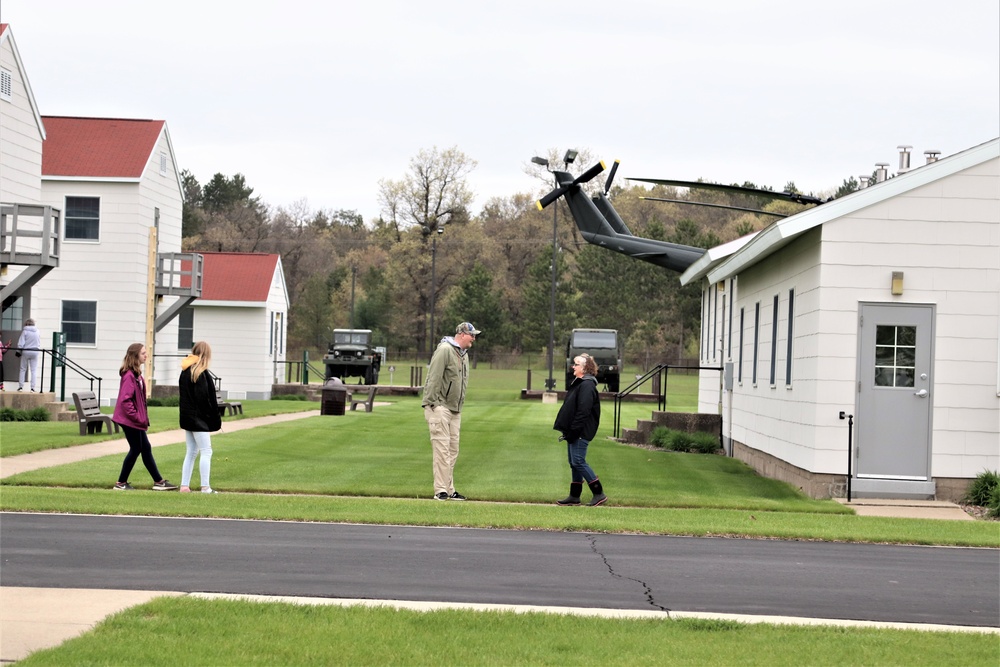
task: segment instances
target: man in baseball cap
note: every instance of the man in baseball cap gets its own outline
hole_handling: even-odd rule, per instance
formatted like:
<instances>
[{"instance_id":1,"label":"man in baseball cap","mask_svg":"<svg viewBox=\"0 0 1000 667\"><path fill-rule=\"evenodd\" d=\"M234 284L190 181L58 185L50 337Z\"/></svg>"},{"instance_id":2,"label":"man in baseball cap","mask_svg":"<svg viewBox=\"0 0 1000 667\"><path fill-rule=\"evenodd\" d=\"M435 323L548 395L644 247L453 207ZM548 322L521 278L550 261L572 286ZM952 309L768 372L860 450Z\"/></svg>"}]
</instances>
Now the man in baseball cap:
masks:
<instances>
[{"instance_id":1,"label":"man in baseball cap","mask_svg":"<svg viewBox=\"0 0 1000 667\"><path fill-rule=\"evenodd\" d=\"M463 322L457 326L456 331L456 335L464 333L474 336L480 335L481 331L475 328L473 324L469 322Z\"/></svg>"},{"instance_id":2,"label":"man in baseball cap","mask_svg":"<svg viewBox=\"0 0 1000 667\"><path fill-rule=\"evenodd\" d=\"M442 339L432 356L423 393L422 404L429 429L433 455L434 498L438 500L466 500L465 496L457 492L454 483L454 468L458 457L462 407L464 403L468 381L469 365L467 351L481 332L471 322L462 322L456 328L455 336L447 336Z\"/></svg>"}]
</instances>

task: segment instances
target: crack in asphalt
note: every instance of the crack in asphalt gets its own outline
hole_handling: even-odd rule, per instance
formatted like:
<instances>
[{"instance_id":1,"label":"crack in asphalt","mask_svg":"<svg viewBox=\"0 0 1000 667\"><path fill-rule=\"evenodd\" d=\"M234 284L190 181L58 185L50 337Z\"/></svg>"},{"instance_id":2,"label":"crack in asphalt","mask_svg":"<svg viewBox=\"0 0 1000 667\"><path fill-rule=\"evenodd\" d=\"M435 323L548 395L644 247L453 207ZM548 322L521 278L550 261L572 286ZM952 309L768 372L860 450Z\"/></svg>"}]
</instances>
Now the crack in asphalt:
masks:
<instances>
[{"instance_id":1,"label":"crack in asphalt","mask_svg":"<svg viewBox=\"0 0 1000 667\"><path fill-rule=\"evenodd\" d=\"M614 577L638 583L643 589L648 603L653 607L665 613L669 616L671 611L669 608L659 604L655 601L651 587L641 580L625 576L615 572L607 556L600 551L597 546L597 535L587 535L592 551L601 558L609 573Z\"/></svg>"}]
</instances>

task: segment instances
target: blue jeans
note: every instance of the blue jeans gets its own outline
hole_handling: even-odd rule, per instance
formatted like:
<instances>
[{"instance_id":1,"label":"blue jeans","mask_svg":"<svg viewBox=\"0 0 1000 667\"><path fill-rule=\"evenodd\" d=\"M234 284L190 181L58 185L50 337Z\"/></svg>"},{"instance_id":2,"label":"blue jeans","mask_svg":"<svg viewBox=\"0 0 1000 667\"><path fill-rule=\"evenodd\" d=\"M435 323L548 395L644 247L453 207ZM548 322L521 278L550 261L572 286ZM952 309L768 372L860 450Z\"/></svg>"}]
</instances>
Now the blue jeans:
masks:
<instances>
[{"instance_id":1,"label":"blue jeans","mask_svg":"<svg viewBox=\"0 0 1000 667\"><path fill-rule=\"evenodd\" d=\"M567 442L568 459L571 469L573 482L582 482L586 481L588 484L598 478L586 461L586 453L590 442L581 438L571 443Z\"/></svg>"}]
</instances>

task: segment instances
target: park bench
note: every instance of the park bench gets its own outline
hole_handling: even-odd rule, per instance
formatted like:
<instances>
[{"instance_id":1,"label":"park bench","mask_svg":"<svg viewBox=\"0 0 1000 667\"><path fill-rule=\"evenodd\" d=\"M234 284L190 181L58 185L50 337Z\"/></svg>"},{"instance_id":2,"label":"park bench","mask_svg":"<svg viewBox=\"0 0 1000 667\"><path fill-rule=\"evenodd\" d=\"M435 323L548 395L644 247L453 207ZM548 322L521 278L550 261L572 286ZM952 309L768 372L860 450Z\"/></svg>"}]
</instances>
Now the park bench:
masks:
<instances>
[{"instance_id":1,"label":"park bench","mask_svg":"<svg viewBox=\"0 0 1000 667\"><path fill-rule=\"evenodd\" d=\"M222 398L221 391L217 391L217 402L220 414L220 416L243 414L242 403L237 401L227 401Z\"/></svg>"},{"instance_id":2,"label":"park bench","mask_svg":"<svg viewBox=\"0 0 1000 667\"><path fill-rule=\"evenodd\" d=\"M102 433L104 423L108 425L108 434L121 432L119 425L113 422L111 417L101 413L98 399L94 392L78 392L72 394L76 410L81 435Z\"/></svg>"},{"instance_id":3,"label":"park bench","mask_svg":"<svg viewBox=\"0 0 1000 667\"><path fill-rule=\"evenodd\" d=\"M366 398L355 399L353 394L351 402L350 410L355 411L358 405L363 405L366 412L372 412L374 399L377 392L377 387L371 386L368 390Z\"/></svg>"}]
</instances>

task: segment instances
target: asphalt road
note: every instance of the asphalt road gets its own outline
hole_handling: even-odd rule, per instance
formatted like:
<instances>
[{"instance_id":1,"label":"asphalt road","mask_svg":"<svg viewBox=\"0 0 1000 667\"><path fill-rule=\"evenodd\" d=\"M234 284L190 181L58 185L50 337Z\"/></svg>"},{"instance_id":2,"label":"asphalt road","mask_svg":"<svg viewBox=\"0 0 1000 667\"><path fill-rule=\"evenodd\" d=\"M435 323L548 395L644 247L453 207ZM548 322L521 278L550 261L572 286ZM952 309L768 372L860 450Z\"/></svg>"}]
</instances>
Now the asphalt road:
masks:
<instances>
[{"instance_id":1,"label":"asphalt road","mask_svg":"<svg viewBox=\"0 0 1000 667\"><path fill-rule=\"evenodd\" d=\"M81 516L0 513L0 585L57 588L107 588L272 595L687 611L1000 627L1000 554L999 550L680 537L193 519Z\"/></svg>"}]
</instances>

